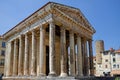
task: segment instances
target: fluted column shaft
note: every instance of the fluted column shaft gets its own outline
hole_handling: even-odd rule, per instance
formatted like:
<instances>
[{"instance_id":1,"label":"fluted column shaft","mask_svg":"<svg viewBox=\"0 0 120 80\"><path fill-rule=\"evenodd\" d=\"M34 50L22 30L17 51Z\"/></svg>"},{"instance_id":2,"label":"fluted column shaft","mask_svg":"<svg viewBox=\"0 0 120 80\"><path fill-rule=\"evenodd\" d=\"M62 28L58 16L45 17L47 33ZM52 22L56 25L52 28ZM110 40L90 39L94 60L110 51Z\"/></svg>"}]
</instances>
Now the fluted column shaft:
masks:
<instances>
[{"instance_id":1,"label":"fluted column shaft","mask_svg":"<svg viewBox=\"0 0 120 80\"><path fill-rule=\"evenodd\" d=\"M32 30L32 52L31 65L31 75L34 75L32 76L36 75L35 70L36 72L35 64L36 66L36 62L35 49L36 43L35 34L35 30Z\"/></svg>"},{"instance_id":2,"label":"fluted column shaft","mask_svg":"<svg viewBox=\"0 0 120 80\"><path fill-rule=\"evenodd\" d=\"M45 64L47 66L45 63L45 30L43 26L41 24L40 29L40 54L39 58L40 56L39 65L39 71L40 69L39 74L41 76L45 76L46 75L45 72Z\"/></svg>"},{"instance_id":3,"label":"fluted column shaft","mask_svg":"<svg viewBox=\"0 0 120 80\"><path fill-rule=\"evenodd\" d=\"M71 30L70 33L70 74L71 76L75 76L75 47L74 34Z\"/></svg>"},{"instance_id":4,"label":"fluted column shaft","mask_svg":"<svg viewBox=\"0 0 120 80\"><path fill-rule=\"evenodd\" d=\"M83 70L82 57L82 49L81 38L78 34L77 37L77 61L78 73L77 75L79 76L83 76Z\"/></svg>"},{"instance_id":5,"label":"fluted column shaft","mask_svg":"<svg viewBox=\"0 0 120 80\"><path fill-rule=\"evenodd\" d=\"M24 75L28 75L29 71L29 55L28 57L29 52L28 49L29 51L29 47L28 43L29 45L28 40L29 42L27 32L25 35L25 49L24 62Z\"/></svg>"},{"instance_id":6,"label":"fluted column shaft","mask_svg":"<svg viewBox=\"0 0 120 80\"><path fill-rule=\"evenodd\" d=\"M61 44L60 49L61 47L61 72L60 76L62 77L66 77L67 75L67 59L66 46L66 33L64 28L62 26L61 31L61 36L60 34L61 41L60 39L61 43L59 44Z\"/></svg>"},{"instance_id":7,"label":"fluted column shaft","mask_svg":"<svg viewBox=\"0 0 120 80\"><path fill-rule=\"evenodd\" d=\"M14 41L14 54L13 67L13 76L17 76L18 74L18 42L16 38Z\"/></svg>"},{"instance_id":8,"label":"fluted column shaft","mask_svg":"<svg viewBox=\"0 0 120 80\"><path fill-rule=\"evenodd\" d=\"M82 38L81 40L82 44L81 42L82 46L81 45L82 49L82 59L83 71L83 75L85 75L85 53L84 42L84 38Z\"/></svg>"},{"instance_id":9,"label":"fluted column shaft","mask_svg":"<svg viewBox=\"0 0 120 80\"><path fill-rule=\"evenodd\" d=\"M85 76L88 76L89 69L88 68L88 60L87 47L87 41L88 40L84 39L84 66L85 72Z\"/></svg>"},{"instance_id":10,"label":"fluted column shaft","mask_svg":"<svg viewBox=\"0 0 120 80\"><path fill-rule=\"evenodd\" d=\"M11 68L13 68L11 64L12 64L13 60L12 61L13 55L12 56L13 52L13 49L11 48L14 48L12 42L8 42L7 45L6 49L7 48L6 52L7 50L7 56L6 57L7 63L5 67L7 68L5 68L6 70L6 76L11 76L13 71L12 72L13 69Z\"/></svg>"},{"instance_id":11,"label":"fluted column shaft","mask_svg":"<svg viewBox=\"0 0 120 80\"><path fill-rule=\"evenodd\" d=\"M94 75L93 62L93 57L92 44L92 40L89 40L89 57L90 69L90 75L93 76Z\"/></svg>"},{"instance_id":12,"label":"fluted column shaft","mask_svg":"<svg viewBox=\"0 0 120 80\"><path fill-rule=\"evenodd\" d=\"M53 21L50 21L49 24L49 51L50 49L49 54L49 72L50 70L49 75L50 76L55 76L56 75L55 68L55 26Z\"/></svg>"},{"instance_id":13,"label":"fluted column shaft","mask_svg":"<svg viewBox=\"0 0 120 80\"><path fill-rule=\"evenodd\" d=\"M18 67L18 74L19 76L23 75L23 55L24 54L23 50L24 52L23 47L23 37L24 36L20 35L19 40L19 54Z\"/></svg>"}]
</instances>

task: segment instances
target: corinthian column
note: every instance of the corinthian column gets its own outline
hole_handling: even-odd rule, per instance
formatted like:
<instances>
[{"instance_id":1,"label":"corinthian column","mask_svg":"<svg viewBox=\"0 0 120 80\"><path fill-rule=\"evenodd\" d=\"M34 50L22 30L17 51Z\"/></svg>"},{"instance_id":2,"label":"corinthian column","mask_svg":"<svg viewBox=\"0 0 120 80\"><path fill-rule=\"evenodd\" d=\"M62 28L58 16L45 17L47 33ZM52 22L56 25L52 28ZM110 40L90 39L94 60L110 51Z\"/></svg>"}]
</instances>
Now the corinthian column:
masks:
<instances>
[{"instance_id":1,"label":"corinthian column","mask_svg":"<svg viewBox=\"0 0 120 80\"><path fill-rule=\"evenodd\" d=\"M67 58L66 54L67 56L66 49L66 33L64 28L62 26L61 31L61 36L60 34L61 40L61 48L60 46L61 50L61 72L60 76L62 77L66 77L67 75Z\"/></svg>"},{"instance_id":2,"label":"corinthian column","mask_svg":"<svg viewBox=\"0 0 120 80\"><path fill-rule=\"evenodd\" d=\"M71 30L70 32L70 74L71 76L75 76L75 46L74 43L75 45L74 40L74 34Z\"/></svg>"},{"instance_id":3,"label":"corinthian column","mask_svg":"<svg viewBox=\"0 0 120 80\"><path fill-rule=\"evenodd\" d=\"M81 42L81 38L78 34L77 37L77 62L78 72L78 76L83 76L83 72L82 61L82 48L81 44L82 46Z\"/></svg>"},{"instance_id":4,"label":"corinthian column","mask_svg":"<svg viewBox=\"0 0 120 80\"><path fill-rule=\"evenodd\" d=\"M94 75L93 62L93 57L92 44L92 40L89 40L89 57L90 69L90 75L93 76Z\"/></svg>"},{"instance_id":5,"label":"corinthian column","mask_svg":"<svg viewBox=\"0 0 120 80\"><path fill-rule=\"evenodd\" d=\"M40 29L40 53L39 58L40 56L39 60L40 58L39 63L39 68L40 72L39 70L39 76L45 76L46 75L45 72L45 64L47 66L45 63L45 58L46 60L45 55L45 30L43 26L41 24Z\"/></svg>"},{"instance_id":6,"label":"corinthian column","mask_svg":"<svg viewBox=\"0 0 120 80\"><path fill-rule=\"evenodd\" d=\"M19 40L15 39L14 44L14 54L13 67L13 76L17 76L18 74L18 41Z\"/></svg>"},{"instance_id":7,"label":"corinthian column","mask_svg":"<svg viewBox=\"0 0 120 80\"><path fill-rule=\"evenodd\" d=\"M89 69L88 68L88 60L87 47L87 41L85 37L84 40L84 63L85 67L84 65L85 72L85 76L88 76Z\"/></svg>"},{"instance_id":8,"label":"corinthian column","mask_svg":"<svg viewBox=\"0 0 120 80\"><path fill-rule=\"evenodd\" d=\"M49 55L49 72L50 70L49 75L50 76L55 76L56 75L55 68L55 26L53 21L50 21L49 26L49 50L50 48Z\"/></svg>"},{"instance_id":9,"label":"corinthian column","mask_svg":"<svg viewBox=\"0 0 120 80\"><path fill-rule=\"evenodd\" d=\"M36 67L35 69L36 62L35 59L36 59L35 54L35 48L36 44L34 43L36 43L35 36L35 32L36 31L32 30L32 52L31 65L31 75L35 76L33 75L37 74L35 72Z\"/></svg>"},{"instance_id":10,"label":"corinthian column","mask_svg":"<svg viewBox=\"0 0 120 80\"><path fill-rule=\"evenodd\" d=\"M23 55L24 54L23 50L24 52L23 47L23 39L22 35L20 35L19 40L19 55L18 68L18 74L19 76L23 75Z\"/></svg>"},{"instance_id":11,"label":"corinthian column","mask_svg":"<svg viewBox=\"0 0 120 80\"><path fill-rule=\"evenodd\" d=\"M24 75L28 75L29 65L29 55L28 57L29 52L28 49L29 51L29 47L28 43L29 45L28 40L28 36L26 32L25 37L25 49L24 62Z\"/></svg>"},{"instance_id":12,"label":"corinthian column","mask_svg":"<svg viewBox=\"0 0 120 80\"><path fill-rule=\"evenodd\" d=\"M7 60L7 63L5 63L6 65L5 64L6 69L5 67L6 72L6 76L11 76L12 74L12 72L13 68L12 70L13 66L11 65L13 61L13 54L12 56L13 52L14 49L12 48L14 48L12 42L8 42L7 45L6 49L7 53L6 57L5 55L5 60Z\"/></svg>"}]
</instances>

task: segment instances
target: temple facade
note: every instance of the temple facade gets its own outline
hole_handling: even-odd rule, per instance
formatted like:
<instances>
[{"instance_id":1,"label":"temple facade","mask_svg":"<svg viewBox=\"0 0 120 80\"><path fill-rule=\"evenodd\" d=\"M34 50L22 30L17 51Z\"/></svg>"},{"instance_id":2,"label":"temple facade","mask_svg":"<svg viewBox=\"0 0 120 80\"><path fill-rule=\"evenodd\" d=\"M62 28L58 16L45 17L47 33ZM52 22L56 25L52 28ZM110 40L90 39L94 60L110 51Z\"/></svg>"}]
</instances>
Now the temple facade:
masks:
<instances>
[{"instance_id":1,"label":"temple facade","mask_svg":"<svg viewBox=\"0 0 120 80\"><path fill-rule=\"evenodd\" d=\"M52 2L48 2L48 3L28 17L14 27L3 35L3 36L6 41L6 51L5 62L4 79L8 79L27 78L31 79L39 77L48 77L46 78L59 76L60 77L70 77L68 76L76 77L93 75L93 62L92 41L92 37L95 32L94 28L93 28L85 17L81 12L79 9L68 6L61 4Z\"/></svg>"}]
</instances>

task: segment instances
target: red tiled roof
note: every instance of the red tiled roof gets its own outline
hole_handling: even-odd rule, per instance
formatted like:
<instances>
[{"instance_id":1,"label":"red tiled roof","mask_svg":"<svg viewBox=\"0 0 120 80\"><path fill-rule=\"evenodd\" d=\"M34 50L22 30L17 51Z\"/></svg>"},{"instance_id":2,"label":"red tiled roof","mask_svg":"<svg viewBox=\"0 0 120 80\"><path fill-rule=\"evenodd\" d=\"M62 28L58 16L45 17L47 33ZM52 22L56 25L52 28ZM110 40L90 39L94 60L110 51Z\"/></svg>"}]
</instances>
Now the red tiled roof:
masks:
<instances>
[{"instance_id":1,"label":"red tiled roof","mask_svg":"<svg viewBox=\"0 0 120 80\"><path fill-rule=\"evenodd\" d=\"M116 50L115 49L115 53L120 53L120 49Z\"/></svg>"}]
</instances>

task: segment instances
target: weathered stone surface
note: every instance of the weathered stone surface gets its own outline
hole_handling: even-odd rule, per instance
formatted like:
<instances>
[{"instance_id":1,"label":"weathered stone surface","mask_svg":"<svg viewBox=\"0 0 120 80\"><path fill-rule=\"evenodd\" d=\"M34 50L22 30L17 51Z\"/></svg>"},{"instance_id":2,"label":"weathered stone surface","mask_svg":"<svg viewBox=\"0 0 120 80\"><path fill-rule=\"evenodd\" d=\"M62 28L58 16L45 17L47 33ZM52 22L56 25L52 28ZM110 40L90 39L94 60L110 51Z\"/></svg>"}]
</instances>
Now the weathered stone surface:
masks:
<instances>
[{"instance_id":1,"label":"weathered stone surface","mask_svg":"<svg viewBox=\"0 0 120 80\"><path fill-rule=\"evenodd\" d=\"M84 17L77 9L62 5L53 2L49 2L43 7L18 25L5 34L4 36L8 44L13 42L14 47L10 46L10 50L9 48L6 49L9 55L6 56L6 64L4 79L9 80L37 80L76 80L75 76L79 76L89 75L88 71L89 67L84 65L89 65L87 61L88 61L87 48L90 46L89 51L91 54L91 58L92 56L92 45L91 43L88 47L86 43L90 40L92 40L92 36L95 32L89 24L88 22L81 23L77 23L82 20L84 18L83 22L84 21L86 21ZM80 20L80 17L75 17L81 14L82 18ZM72 14L71 15L66 12L72 12ZM10 64L14 63L12 68ZM85 40L83 39L86 39L83 45L82 42ZM21 38L20 37L21 35L25 35ZM65 12L64 9L68 9ZM15 54L12 57L11 54ZM82 59L84 59L84 60L82 63ZM76 46L78 47L76 50ZM83 63L84 61L86 64ZM10 71L13 70L13 72ZM75 13L77 12L78 14ZM78 20L80 21L76 21L77 20Z\"/></svg>"},{"instance_id":2,"label":"weathered stone surface","mask_svg":"<svg viewBox=\"0 0 120 80\"><path fill-rule=\"evenodd\" d=\"M36 75L35 71L37 70L35 70L36 64L36 58L35 60L36 56L36 48L35 50L36 46L36 43L35 32L36 31L32 30L32 48L31 61L31 75Z\"/></svg>"},{"instance_id":3,"label":"weathered stone surface","mask_svg":"<svg viewBox=\"0 0 120 80\"><path fill-rule=\"evenodd\" d=\"M66 31L62 26L61 29L61 33L60 31L61 35L61 39L60 40L61 44L60 48L61 46L61 72L60 77L66 77L67 75L67 60L66 57L67 57L66 53L67 55L66 50Z\"/></svg>"},{"instance_id":4,"label":"weathered stone surface","mask_svg":"<svg viewBox=\"0 0 120 80\"><path fill-rule=\"evenodd\" d=\"M23 69L23 63L24 57L23 59L24 54L24 50L23 43L24 45L23 41L24 43L23 39L23 35L22 34L19 38L19 52L18 65L18 74L19 76L23 75L23 71L22 73Z\"/></svg>"},{"instance_id":5,"label":"weathered stone surface","mask_svg":"<svg viewBox=\"0 0 120 80\"><path fill-rule=\"evenodd\" d=\"M95 77L85 76L83 77L53 77L49 78L45 77L20 77L22 78L18 77L13 77L15 78L11 77L4 78L1 80L14 80L12 79L17 80L111 80L120 79L119 77Z\"/></svg>"},{"instance_id":6,"label":"weathered stone surface","mask_svg":"<svg viewBox=\"0 0 120 80\"><path fill-rule=\"evenodd\" d=\"M25 38L25 48L24 61L24 68L23 72L24 70L24 75L28 75L29 67L29 48L28 50L29 46L29 41L28 43L29 39L28 41L28 35L26 33Z\"/></svg>"},{"instance_id":7,"label":"weathered stone surface","mask_svg":"<svg viewBox=\"0 0 120 80\"><path fill-rule=\"evenodd\" d=\"M53 21L50 21L50 22L49 26L50 24L49 29L50 33L49 34L49 67L50 65L49 70L49 76L55 76L56 75L55 68L55 25Z\"/></svg>"},{"instance_id":8,"label":"weathered stone surface","mask_svg":"<svg viewBox=\"0 0 120 80\"><path fill-rule=\"evenodd\" d=\"M71 76L75 76L75 54L76 56L75 51L75 45L74 34L71 30L70 32L70 74Z\"/></svg>"},{"instance_id":9,"label":"weathered stone surface","mask_svg":"<svg viewBox=\"0 0 120 80\"><path fill-rule=\"evenodd\" d=\"M82 49L81 38L78 34L77 39L77 51L78 49L77 53L78 51L77 56L77 68L78 70L77 73L78 71L77 75L79 76L83 76L83 71L82 58Z\"/></svg>"},{"instance_id":10,"label":"weathered stone surface","mask_svg":"<svg viewBox=\"0 0 120 80\"><path fill-rule=\"evenodd\" d=\"M40 52L39 56L40 54L39 58L40 56L39 63L39 67L40 73L39 71L39 76L46 76L45 69L46 64L45 63L46 58L45 55L46 57L45 52L45 29L41 24L40 29Z\"/></svg>"}]
</instances>

